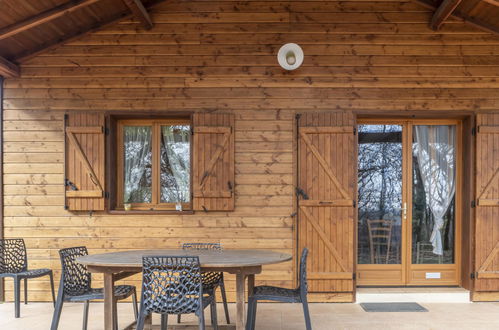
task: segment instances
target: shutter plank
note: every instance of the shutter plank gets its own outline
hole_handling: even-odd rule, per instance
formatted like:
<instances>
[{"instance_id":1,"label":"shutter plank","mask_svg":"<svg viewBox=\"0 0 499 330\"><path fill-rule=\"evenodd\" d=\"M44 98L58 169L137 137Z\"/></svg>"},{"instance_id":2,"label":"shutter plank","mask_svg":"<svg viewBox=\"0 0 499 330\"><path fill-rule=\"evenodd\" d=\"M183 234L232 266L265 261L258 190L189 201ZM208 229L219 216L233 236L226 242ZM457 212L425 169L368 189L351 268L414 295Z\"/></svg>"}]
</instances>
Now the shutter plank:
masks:
<instances>
[{"instance_id":1,"label":"shutter plank","mask_svg":"<svg viewBox=\"0 0 499 330\"><path fill-rule=\"evenodd\" d=\"M74 112L67 115L65 123L66 146L65 165L66 181L69 185L66 187L65 196L67 209L71 211L99 211L105 209L104 186L105 159L104 148L105 139L104 134L104 126L105 122L104 115L99 113L82 113Z\"/></svg>"},{"instance_id":2,"label":"shutter plank","mask_svg":"<svg viewBox=\"0 0 499 330\"><path fill-rule=\"evenodd\" d=\"M194 210L212 211L229 211L234 209L234 116L231 114L219 114L199 113L194 115L193 124L194 128L193 151L193 206Z\"/></svg>"}]
</instances>

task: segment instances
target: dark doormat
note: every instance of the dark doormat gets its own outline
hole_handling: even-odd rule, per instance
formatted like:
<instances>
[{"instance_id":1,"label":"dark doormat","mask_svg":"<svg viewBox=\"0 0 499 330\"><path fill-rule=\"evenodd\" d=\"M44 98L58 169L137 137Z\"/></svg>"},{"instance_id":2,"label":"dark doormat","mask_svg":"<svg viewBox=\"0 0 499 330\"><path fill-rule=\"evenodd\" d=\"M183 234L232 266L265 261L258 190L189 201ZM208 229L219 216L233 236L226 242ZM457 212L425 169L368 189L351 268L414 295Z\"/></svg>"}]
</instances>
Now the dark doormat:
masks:
<instances>
[{"instance_id":1,"label":"dark doormat","mask_svg":"<svg viewBox=\"0 0 499 330\"><path fill-rule=\"evenodd\" d=\"M428 310L419 304L410 302L402 302L398 303L360 303L361 307L367 312L428 312Z\"/></svg>"}]
</instances>

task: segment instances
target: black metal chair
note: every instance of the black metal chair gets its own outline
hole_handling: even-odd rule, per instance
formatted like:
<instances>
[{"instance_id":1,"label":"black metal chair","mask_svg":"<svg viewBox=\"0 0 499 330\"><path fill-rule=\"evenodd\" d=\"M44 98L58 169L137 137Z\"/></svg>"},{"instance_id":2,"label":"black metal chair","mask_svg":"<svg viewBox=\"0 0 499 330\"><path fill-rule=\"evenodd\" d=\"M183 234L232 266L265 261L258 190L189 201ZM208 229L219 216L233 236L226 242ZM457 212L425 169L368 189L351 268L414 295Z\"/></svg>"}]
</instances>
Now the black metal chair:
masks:
<instances>
[{"instance_id":1,"label":"black metal chair","mask_svg":"<svg viewBox=\"0 0 499 330\"><path fill-rule=\"evenodd\" d=\"M223 272L202 272L202 276L203 290L205 292L212 290L215 292L217 287L220 287L221 295L227 324L230 324L230 320L225 288ZM223 249L220 243L182 243L182 250L213 250L220 251ZM181 315L179 314L177 318L178 323L181 323Z\"/></svg>"},{"instance_id":2,"label":"black metal chair","mask_svg":"<svg viewBox=\"0 0 499 330\"><path fill-rule=\"evenodd\" d=\"M73 247L59 250L60 260L61 260L62 272L55 310L52 318L51 330L57 330L64 301L71 302L84 302L83 330L87 330L89 303L90 300L99 299L104 299L104 293L102 288L91 288L91 275L86 266L81 264L76 261L77 257L88 255L87 247ZM122 300L132 296L134 316L137 320L138 313L136 291L135 286L127 285L114 286L114 294L117 300Z\"/></svg>"},{"instance_id":3,"label":"black metal chair","mask_svg":"<svg viewBox=\"0 0 499 330\"><path fill-rule=\"evenodd\" d=\"M258 300L267 300L294 303L302 303L303 307L306 329L311 330L312 329L308 306L307 297L306 260L307 262L308 248L303 248L300 264L300 283L297 289L292 289L270 286L258 286L254 287L253 295L249 296L248 301L248 308L246 330L255 330L257 303Z\"/></svg>"},{"instance_id":4,"label":"black metal chair","mask_svg":"<svg viewBox=\"0 0 499 330\"><path fill-rule=\"evenodd\" d=\"M215 295L213 291L203 293L202 279L200 267L199 257L195 256L143 256L143 271L142 294L139 315L137 323L137 330L143 330L146 316L155 313L161 314L161 330L167 330L168 314L176 315L194 313L198 316L199 322L199 329L204 330L205 328L204 309L210 304L211 315L211 319L213 327L218 330Z\"/></svg>"},{"instance_id":5,"label":"black metal chair","mask_svg":"<svg viewBox=\"0 0 499 330\"><path fill-rule=\"evenodd\" d=\"M16 238L12 239L0 239L0 278L12 277L14 281L15 318L20 318L20 288L21 280L24 280L24 303L28 304L28 292L27 279L36 278L44 276L49 276L51 286L53 303L55 303L53 276L52 270L48 269L36 269L30 270L28 269L27 256L24 240L20 238Z\"/></svg>"}]
</instances>

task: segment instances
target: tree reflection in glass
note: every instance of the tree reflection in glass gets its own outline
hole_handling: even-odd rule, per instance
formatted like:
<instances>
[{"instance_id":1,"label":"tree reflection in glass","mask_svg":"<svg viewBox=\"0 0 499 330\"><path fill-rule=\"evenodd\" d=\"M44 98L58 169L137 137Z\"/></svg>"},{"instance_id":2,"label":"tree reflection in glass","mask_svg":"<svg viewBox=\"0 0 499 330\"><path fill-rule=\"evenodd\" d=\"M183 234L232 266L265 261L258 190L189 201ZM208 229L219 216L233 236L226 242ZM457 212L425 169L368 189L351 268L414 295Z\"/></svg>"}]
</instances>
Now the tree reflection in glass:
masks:
<instances>
[{"instance_id":1,"label":"tree reflection in glass","mask_svg":"<svg viewBox=\"0 0 499 330\"><path fill-rule=\"evenodd\" d=\"M152 161L151 138L152 126L124 126L123 135L124 133L124 194L123 198L124 203L151 203L152 199Z\"/></svg>"}]
</instances>

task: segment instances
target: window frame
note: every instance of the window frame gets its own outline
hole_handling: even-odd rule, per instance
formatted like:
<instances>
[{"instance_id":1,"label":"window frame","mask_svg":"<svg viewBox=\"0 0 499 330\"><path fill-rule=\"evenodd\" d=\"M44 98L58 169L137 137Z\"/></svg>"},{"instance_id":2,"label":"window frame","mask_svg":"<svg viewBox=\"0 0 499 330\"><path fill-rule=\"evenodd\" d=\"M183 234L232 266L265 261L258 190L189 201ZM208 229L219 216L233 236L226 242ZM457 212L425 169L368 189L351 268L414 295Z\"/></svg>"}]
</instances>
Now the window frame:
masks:
<instances>
[{"instance_id":1,"label":"window frame","mask_svg":"<svg viewBox=\"0 0 499 330\"><path fill-rule=\"evenodd\" d=\"M193 208L193 195L192 176L193 172L192 155L193 150L192 146L193 142L192 135L192 122L191 118L177 118L145 119L117 119L116 124L117 131L116 138L116 185L116 204L114 209L118 211L124 211L124 202L123 198L124 192L124 126L151 126L152 173L151 186L152 199L151 203L131 203L132 209L126 212L141 211L172 211L176 212L191 211ZM188 203L182 203L182 211L176 211L176 203L161 203L160 177L161 145L161 126L167 125L189 125L191 129L191 136L189 142L190 165L189 172L189 193L190 197Z\"/></svg>"}]
</instances>

